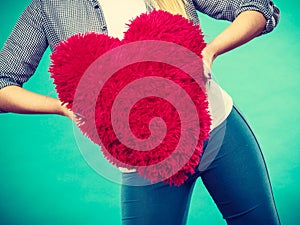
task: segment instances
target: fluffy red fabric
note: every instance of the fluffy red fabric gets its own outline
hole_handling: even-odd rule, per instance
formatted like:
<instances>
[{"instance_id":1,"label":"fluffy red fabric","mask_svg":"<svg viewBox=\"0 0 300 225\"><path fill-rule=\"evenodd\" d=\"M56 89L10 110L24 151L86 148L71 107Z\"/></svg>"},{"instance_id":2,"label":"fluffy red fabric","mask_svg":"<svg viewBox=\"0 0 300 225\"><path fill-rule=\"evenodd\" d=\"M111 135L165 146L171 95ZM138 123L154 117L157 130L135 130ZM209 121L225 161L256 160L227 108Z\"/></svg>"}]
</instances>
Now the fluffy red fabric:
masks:
<instances>
[{"instance_id":1,"label":"fluffy red fabric","mask_svg":"<svg viewBox=\"0 0 300 225\"><path fill-rule=\"evenodd\" d=\"M187 173L193 174L202 153L203 141L208 138L211 121L208 111L208 104L205 91L196 81L183 71L168 64L156 62L140 62L124 67L109 78L101 90L97 99L96 108L92 108L93 104L87 104L96 84L92 81L85 87L87 91L85 95L78 97L81 106L75 108L85 119L85 123L81 124L80 128L91 140L100 145L105 157L112 163L117 166L137 169L138 173L153 182L163 180L171 185L181 185L187 178ZM59 98L62 102L66 103L68 108L72 109L77 86L86 70L101 55L119 46L129 43L142 40L157 40L171 42L186 47L201 57L201 53L205 45L201 31L198 26L178 15L174 15L160 10L142 14L131 22L122 41L103 34L94 33L76 34L59 44L51 56L52 63L49 70L54 80ZM164 120L166 128L166 134L160 144L149 151L136 150L123 144L117 136L112 126L111 113L115 98L128 84L138 79L147 77L161 77L172 81L187 93L197 110L197 121L188 121L191 125L196 122L200 123L200 133L191 128L189 132L189 138L185 143L196 141L196 146L191 157L187 152L192 150L182 147L170 157L178 144L182 130L181 117L174 106L164 98L153 96L147 96L134 104L130 110L128 121L133 136L143 140L148 138L152 135L148 125L154 117L159 117ZM185 105L184 98L177 98L178 104ZM163 90L168 93L168 87L161 85ZM97 130L96 135L93 131L95 125ZM155 131L160 132L158 124ZM156 164L164 160L164 164ZM122 101L127 101L125 96ZM202 70L198 76L202 76ZM122 109L118 113L123 114ZM183 165L179 169L177 165ZM148 83L150 89L152 84ZM144 49L136 49L142 51Z\"/></svg>"}]
</instances>

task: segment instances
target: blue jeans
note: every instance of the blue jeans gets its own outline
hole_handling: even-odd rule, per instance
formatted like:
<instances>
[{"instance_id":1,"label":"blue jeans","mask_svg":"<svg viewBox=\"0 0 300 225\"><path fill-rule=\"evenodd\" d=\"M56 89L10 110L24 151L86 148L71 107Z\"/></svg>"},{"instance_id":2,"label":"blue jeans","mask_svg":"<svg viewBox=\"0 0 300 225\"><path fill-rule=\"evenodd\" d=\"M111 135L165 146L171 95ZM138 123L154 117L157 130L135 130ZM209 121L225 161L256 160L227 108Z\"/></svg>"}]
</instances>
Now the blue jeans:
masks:
<instances>
[{"instance_id":1,"label":"blue jeans","mask_svg":"<svg viewBox=\"0 0 300 225\"><path fill-rule=\"evenodd\" d=\"M261 150L253 133L245 120L235 107L234 107L227 119L210 133L210 138L204 144L204 153L195 174L189 176L188 180L181 186L170 186L162 182L149 185L149 182L136 173L122 173L123 183L121 193L121 199L122 219L123 225L182 225L186 224L191 196L196 180L200 177L204 184L224 218L229 225L279 225L280 223L273 197L271 186L266 166ZM200 217L199 224L201 224Z\"/></svg>"}]
</instances>

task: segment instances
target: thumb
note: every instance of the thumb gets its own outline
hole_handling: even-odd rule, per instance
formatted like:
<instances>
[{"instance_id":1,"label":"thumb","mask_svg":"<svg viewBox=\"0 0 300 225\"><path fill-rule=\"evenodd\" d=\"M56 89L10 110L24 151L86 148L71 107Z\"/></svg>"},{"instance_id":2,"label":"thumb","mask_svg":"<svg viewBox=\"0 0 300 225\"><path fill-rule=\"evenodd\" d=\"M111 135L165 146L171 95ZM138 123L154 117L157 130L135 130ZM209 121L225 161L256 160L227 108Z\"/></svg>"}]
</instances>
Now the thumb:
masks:
<instances>
[{"instance_id":1,"label":"thumb","mask_svg":"<svg viewBox=\"0 0 300 225\"><path fill-rule=\"evenodd\" d=\"M205 60L203 60L203 65L204 69L203 67L204 73L205 78L210 79L212 78L212 75L211 66L209 66L209 63Z\"/></svg>"}]
</instances>

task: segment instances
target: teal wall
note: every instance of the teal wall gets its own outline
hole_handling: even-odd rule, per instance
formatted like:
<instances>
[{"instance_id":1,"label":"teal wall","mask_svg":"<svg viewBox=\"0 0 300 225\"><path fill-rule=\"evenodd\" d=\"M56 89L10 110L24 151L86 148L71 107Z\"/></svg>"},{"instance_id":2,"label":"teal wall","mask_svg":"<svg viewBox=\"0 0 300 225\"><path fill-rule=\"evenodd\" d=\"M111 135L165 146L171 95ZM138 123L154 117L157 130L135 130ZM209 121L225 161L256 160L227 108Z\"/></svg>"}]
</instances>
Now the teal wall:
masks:
<instances>
[{"instance_id":1,"label":"teal wall","mask_svg":"<svg viewBox=\"0 0 300 225\"><path fill-rule=\"evenodd\" d=\"M7 225L79 225L120 224L120 186L101 177L86 163L79 150L74 137L72 123L65 118L53 115L30 115L2 114L0 120L0 225ZM273 33L257 38L253 41L217 59L214 65L214 75L225 90L229 92L252 126L262 146L270 174L278 210L284 225L298 225L300 196L297 192L300 188L299 177L300 141L299 134L300 106L299 102L300 86L299 42L300 30L299 14L300 3L296 0L276 0L276 4L281 8L281 22ZM193 195L188 225L220 225L225 223L202 183L198 181ZM21 12L30 0L17 0L1 2L0 17L0 46L4 43ZM48 49L36 73L29 82L25 84L25 88L49 96L56 96L54 87L47 71L50 51ZM200 14L203 29L208 41L229 24L216 21Z\"/></svg>"}]
</instances>

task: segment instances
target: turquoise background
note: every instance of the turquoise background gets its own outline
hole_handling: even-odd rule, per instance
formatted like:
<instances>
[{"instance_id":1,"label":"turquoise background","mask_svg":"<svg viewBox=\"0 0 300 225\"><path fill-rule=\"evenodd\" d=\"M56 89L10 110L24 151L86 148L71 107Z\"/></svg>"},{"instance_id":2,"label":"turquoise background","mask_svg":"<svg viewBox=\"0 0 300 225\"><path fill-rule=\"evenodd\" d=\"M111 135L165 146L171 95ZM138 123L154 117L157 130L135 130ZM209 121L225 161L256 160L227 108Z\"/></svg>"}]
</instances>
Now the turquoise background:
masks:
<instances>
[{"instance_id":1,"label":"turquoise background","mask_svg":"<svg viewBox=\"0 0 300 225\"><path fill-rule=\"evenodd\" d=\"M0 225L22 225L26 224L35 225L79 225L120 224L120 186L98 175L85 161L79 150L74 137L72 124L68 119L54 115L31 115L1 114L0 119ZM276 5L281 9L281 22L273 33L257 38L253 41L225 55L219 57L214 64L213 73L223 88L229 92L252 126L262 146L270 174L277 206L283 225L299 225L299 208L300 196L298 192L300 188L299 147L300 141L299 134L300 106L299 102L300 86L299 42L300 30L299 13L300 3L296 0L275 0ZM200 180L196 185L192 200L188 225L220 225L225 223ZM25 6L29 4L30 0L2 1L0 12L0 46L4 43L15 23ZM56 96L48 71L50 50L44 56L36 73L29 82L25 84L25 88L49 96ZM204 15L200 15L203 29L208 41L228 25L228 22L213 20Z\"/></svg>"}]
</instances>

